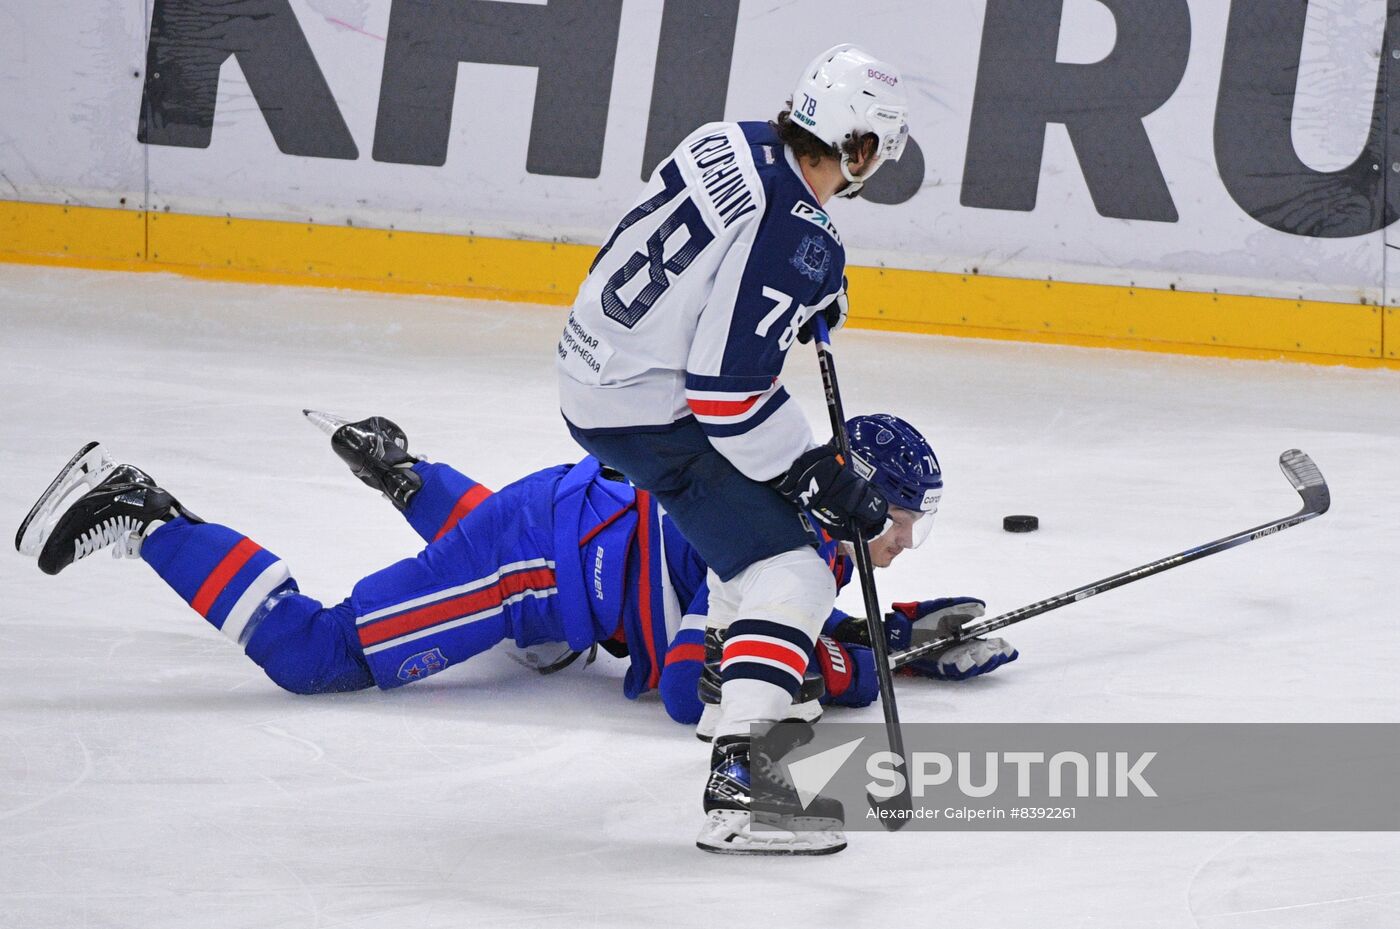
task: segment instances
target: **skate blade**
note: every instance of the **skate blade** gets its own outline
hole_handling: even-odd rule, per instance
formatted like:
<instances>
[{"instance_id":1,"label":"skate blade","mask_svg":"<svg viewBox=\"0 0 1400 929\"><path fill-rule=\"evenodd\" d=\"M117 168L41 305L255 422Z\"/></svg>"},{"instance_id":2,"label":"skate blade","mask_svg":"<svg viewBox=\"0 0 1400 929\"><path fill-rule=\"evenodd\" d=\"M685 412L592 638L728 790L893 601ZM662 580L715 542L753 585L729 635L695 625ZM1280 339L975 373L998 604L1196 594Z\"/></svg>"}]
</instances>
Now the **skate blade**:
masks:
<instances>
[{"instance_id":1,"label":"skate blade","mask_svg":"<svg viewBox=\"0 0 1400 929\"><path fill-rule=\"evenodd\" d=\"M847 846L844 835L832 820L807 819L802 822L825 827L811 830L791 831L775 828L751 832L749 813L737 810L715 810L710 813L696 841L697 848L715 854L765 856L810 856L836 854Z\"/></svg>"},{"instance_id":2,"label":"skate blade","mask_svg":"<svg viewBox=\"0 0 1400 929\"><path fill-rule=\"evenodd\" d=\"M317 428L328 436L333 436L338 429L350 422L349 420L327 412L308 409L303 409L304 416Z\"/></svg>"},{"instance_id":3,"label":"skate blade","mask_svg":"<svg viewBox=\"0 0 1400 929\"><path fill-rule=\"evenodd\" d=\"M53 528L56 515L61 513L70 496L78 489L85 493L97 486L116 465L98 442L89 442L80 449L60 471L27 514L16 533L15 547L23 555L36 558Z\"/></svg>"}]
</instances>

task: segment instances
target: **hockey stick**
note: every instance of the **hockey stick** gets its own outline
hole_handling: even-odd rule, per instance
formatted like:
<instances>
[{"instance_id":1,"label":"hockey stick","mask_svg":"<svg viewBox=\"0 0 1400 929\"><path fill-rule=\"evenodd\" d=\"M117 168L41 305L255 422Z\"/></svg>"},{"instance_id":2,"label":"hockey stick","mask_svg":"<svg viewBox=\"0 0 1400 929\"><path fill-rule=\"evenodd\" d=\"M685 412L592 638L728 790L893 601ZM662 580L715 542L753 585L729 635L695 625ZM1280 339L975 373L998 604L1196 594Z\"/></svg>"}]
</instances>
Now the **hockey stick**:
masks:
<instances>
[{"instance_id":1,"label":"hockey stick","mask_svg":"<svg viewBox=\"0 0 1400 929\"><path fill-rule=\"evenodd\" d=\"M889 656L889 667L896 669L929 656L963 640L988 633L1187 563L1281 531L1321 515L1330 508L1330 492L1323 475L1307 454L1297 449L1282 452L1279 461L1280 468L1302 498L1303 506L1297 513L1239 532L1000 615L959 624L947 623L939 629L937 638Z\"/></svg>"},{"instance_id":2,"label":"hockey stick","mask_svg":"<svg viewBox=\"0 0 1400 929\"><path fill-rule=\"evenodd\" d=\"M873 572L873 566L867 541L856 532L857 540L852 546L864 596L867 624L876 668L889 749L898 760L897 768L904 786L900 794L883 801L867 795L872 808L878 813L888 810L894 815L881 815L877 818L888 831L897 831L911 818L893 811L908 811L912 809L909 781L905 771L904 749L893 685L892 668ZM828 410L839 453L846 463L852 460L827 323L820 313L809 321L817 350Z\"/></svg>"}]
</instances>

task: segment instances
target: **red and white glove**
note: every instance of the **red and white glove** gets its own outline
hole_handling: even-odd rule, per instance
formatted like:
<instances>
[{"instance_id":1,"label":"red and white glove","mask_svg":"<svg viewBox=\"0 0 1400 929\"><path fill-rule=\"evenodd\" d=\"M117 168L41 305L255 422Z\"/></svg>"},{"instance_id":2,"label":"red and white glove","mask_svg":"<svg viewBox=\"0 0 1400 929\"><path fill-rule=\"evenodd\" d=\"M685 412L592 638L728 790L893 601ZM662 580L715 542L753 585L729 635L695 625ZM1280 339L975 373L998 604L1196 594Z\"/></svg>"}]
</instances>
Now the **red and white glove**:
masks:
<instances>
[{"instance_id":1,"label":"red and white glove","mask_svg":"<svg viewBox=\"0 0 1400 929\"><path fill-rule=\"evenodd\" d=\"M843 643L828 635L820 635L814 650L813 661L822 673L826 689L823 703L857 707L869 705L878 697L878 680L871 648L853 643Z\"/></svg>"}]
</instances>

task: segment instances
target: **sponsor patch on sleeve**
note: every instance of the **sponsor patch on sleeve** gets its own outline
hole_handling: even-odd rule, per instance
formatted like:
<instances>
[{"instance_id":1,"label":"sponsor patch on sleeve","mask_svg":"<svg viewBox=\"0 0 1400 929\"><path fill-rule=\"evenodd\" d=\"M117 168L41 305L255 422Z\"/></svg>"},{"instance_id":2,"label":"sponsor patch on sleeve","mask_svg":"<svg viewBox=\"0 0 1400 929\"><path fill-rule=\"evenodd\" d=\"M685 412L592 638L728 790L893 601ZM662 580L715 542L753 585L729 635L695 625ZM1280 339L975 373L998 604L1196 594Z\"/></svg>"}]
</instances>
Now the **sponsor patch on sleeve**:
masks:
<instances>
[{"instance_id":1,"label":"sponsor patch on sleeve","mask_svg":"<svg viewBox=\"0 0 1400 929\"><path fill-rule=\"evenodd\" d=\"M838 245L842 244L840 236L835 226L826 212L805 201L798 200L794 205L791 211L792 215L810 222L825 230L835 241Z\"/></svg>"}]
</instances>

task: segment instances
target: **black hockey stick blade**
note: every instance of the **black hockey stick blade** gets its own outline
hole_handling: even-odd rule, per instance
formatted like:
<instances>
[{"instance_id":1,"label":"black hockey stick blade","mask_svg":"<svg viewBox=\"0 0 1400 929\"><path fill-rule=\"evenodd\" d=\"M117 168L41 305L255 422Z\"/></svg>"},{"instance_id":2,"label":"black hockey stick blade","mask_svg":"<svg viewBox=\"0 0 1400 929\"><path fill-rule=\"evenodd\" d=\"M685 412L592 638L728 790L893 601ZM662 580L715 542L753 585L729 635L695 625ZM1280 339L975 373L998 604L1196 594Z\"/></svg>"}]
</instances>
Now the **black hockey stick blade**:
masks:
<instances>
[{"instance_id":1,"label":"black hockey stick blade","mask_svg":"<svg viewBox=\"0 0 1400 929\"><path fill-rule=\"evenodd\" d=\"M1303 507L1294 514L1224 537L1000 615L975 620L955 630L940 629L935 638L889 656L889 667L896 669L933 655L964 639L979 636L1165 571L1178 566L1276 533L1321 515L1330 509L1330 490L1320 470L1307 454L1297 449L1290 449L1280 454L1279 467L1302 499Z\"/></svg>"},{"instance_id":2,"label":"black hockey stick blade","mask_svg":"<svg viewBox=\"0 0 1400 929\"><path fill-rule=\"evenodd\" d=\"M892 832L901 830L912 818L912 799L907 767L901 754L899 763L895 768L902 778L905 785L901 792L887 799L876 798L873 794L867 792L867 800L882 826L888 831Z\"/></svg>"}]
</instances>

